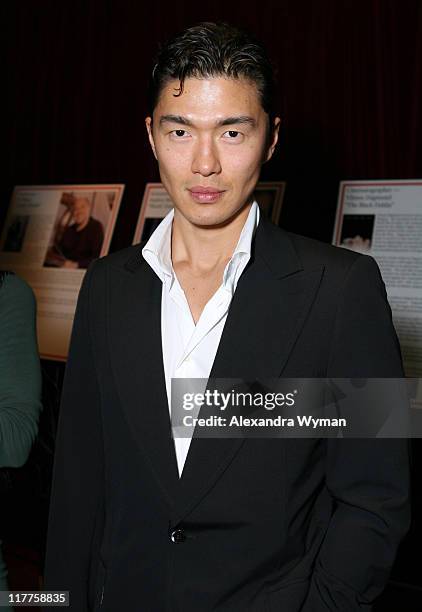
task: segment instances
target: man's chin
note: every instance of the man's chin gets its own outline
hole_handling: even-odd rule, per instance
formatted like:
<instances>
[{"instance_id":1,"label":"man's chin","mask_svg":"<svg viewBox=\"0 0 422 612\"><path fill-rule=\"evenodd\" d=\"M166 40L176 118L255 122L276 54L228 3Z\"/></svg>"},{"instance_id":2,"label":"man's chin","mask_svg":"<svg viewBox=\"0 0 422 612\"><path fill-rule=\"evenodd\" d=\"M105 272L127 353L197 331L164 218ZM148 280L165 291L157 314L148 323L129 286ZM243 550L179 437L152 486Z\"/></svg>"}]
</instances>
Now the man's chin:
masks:
<instances>
[{"instance_id":1,"label":"man's chin","mask_svg":"<svg viewBox=\"0 0 422 612\"><path fill-rule=\"evenodd\" d=\"M208 214L199 216L192 215L188 217L186 215L185 217L193 226L204 229L209 228L209 229L223 227L229 224L233 221L236 216L235 214Z\"/></svg>"},{"instance_id":2,"label":"man's chin","mask_svg":"<svg viewBox=\"0 0 422 612\"><path fill-rule=\"evenodd\" d=\"M184 210L177 207L178 213L194 226L200 228L214 228L223 227L230 224L232 222L241 214L247 204L231 210L224 209L216 204L201 204L194 210L190 207Z\"/></svg>"}]
</instances>

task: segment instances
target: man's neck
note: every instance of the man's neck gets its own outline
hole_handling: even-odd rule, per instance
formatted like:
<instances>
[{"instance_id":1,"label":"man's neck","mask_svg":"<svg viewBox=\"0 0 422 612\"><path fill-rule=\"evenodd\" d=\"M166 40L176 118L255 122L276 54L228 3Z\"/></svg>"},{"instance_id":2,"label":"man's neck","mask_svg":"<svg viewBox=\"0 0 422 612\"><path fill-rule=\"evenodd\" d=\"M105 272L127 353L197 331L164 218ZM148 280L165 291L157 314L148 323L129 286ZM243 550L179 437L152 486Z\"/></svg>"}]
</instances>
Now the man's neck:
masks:
<instances>
[{"instance_id":1,"label":"man's neck","mask_svg":"<svg viewBox=\"0 0 422 612\"><path fill-rule=\"evenodd\" d=\"M173 266L183 265L188 267L194 272L209 271L230 260L232 256L253 203L248 203L226 224L213 227L205 227L195 226L175 210L172 228L172 235L171 246Z\"/></svg>"}]
</instances>

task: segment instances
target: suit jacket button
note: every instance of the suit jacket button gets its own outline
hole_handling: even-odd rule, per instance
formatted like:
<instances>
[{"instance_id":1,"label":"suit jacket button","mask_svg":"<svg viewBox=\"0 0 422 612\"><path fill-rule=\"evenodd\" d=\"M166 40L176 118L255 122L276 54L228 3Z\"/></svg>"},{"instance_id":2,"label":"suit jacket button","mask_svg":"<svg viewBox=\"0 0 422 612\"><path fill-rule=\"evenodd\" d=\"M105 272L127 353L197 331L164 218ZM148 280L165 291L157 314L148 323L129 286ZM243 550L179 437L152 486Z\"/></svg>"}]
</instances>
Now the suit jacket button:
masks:
<instances>
[{"instance_id":1,"label":"suit jacket button","mask_svg":"<svg viewBox=\"0 0 422 612\"><path fill-rule=\"evenodd\" d=\"M181 543L185 541L186 540L186 536L183 530L179 528L174 530L173 530L170 535L171 541L174 543Z\"/></svg>"}]
</instances>

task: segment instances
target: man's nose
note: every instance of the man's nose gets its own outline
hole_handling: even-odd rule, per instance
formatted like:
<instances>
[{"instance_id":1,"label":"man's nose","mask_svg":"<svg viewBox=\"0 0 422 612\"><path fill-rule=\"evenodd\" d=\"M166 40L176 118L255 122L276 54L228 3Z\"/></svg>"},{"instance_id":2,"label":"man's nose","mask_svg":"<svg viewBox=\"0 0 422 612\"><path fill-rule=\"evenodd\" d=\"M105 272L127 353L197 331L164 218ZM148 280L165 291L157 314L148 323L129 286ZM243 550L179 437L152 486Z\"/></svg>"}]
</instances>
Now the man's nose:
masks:
<instances>
[{"instance_id":1,"label":"man's nose","mask_svg":"<svg viewBox=\"0 0 422 612\"><path fill-rule=\"evenodd\" d=\"M217 148L211 139L201 139L197 142L193 152L192 167L192 172L196 174L200 174L204 176L209 176L215 173L221 172L221 166Z\"/></svg>"}]
</instances>

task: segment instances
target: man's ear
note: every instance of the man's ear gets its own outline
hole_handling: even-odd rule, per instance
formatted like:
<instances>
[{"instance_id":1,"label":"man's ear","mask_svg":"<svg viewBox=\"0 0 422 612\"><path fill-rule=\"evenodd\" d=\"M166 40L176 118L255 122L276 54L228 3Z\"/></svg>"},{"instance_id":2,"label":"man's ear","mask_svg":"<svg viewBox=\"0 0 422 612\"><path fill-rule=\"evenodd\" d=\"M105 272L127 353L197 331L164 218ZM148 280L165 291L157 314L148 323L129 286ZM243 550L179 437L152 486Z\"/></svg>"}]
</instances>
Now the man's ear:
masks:
<instances>
[{"instance_id":1,"label":"man's ear","mask_svg":"<svg viewBox=\"0 0 422 612\"><path fill-rule=\"evenodd\" d=\"M145 123L148 135L148 138L154 155L157 160L157 156L152 131L152 117L148 116L145 119Z\"/></svg>"},{"instance_id":2,"label":"man's ear","mask_svg":"<svg viewBox=\"0 0 422 612\"><path fill-rule=\"evenodd\" d=\"M270 127L270 136L269 143L266 156L264 158L264 163L270 160L273 154L278 141L279 131L281 123L280 117L274 117L273 123Z\"/></svg>"}]
</instances>

